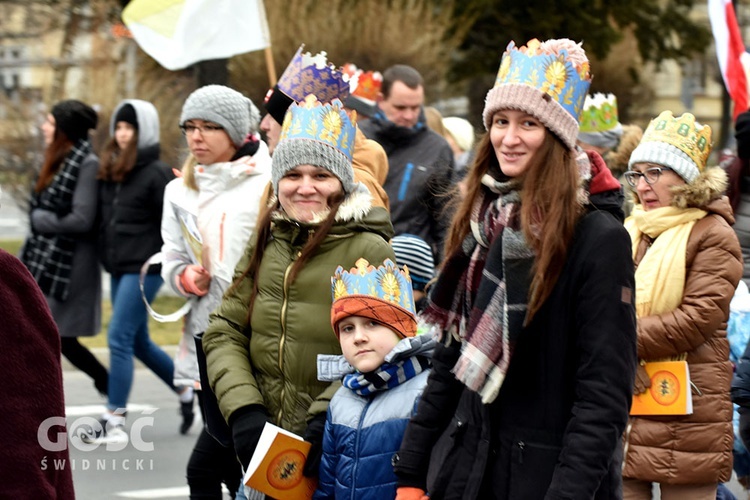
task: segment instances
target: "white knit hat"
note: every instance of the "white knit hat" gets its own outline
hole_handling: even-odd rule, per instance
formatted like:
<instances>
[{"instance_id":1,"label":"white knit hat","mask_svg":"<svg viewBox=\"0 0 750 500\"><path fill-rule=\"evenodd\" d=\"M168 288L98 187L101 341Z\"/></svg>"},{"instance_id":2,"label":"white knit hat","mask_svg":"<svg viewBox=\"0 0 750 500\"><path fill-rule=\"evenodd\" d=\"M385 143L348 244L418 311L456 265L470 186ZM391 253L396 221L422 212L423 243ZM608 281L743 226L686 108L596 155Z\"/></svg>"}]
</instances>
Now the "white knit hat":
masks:
<instances>
[{"instance_id":1,"label":"white knit hat","mask_svg":"<svg viewBox=\"0 0 750 500\"><path fill-rule=\"evenodd\" d=\"M656 118L651 121L643 136L642 140L631 155L628 165L631 169L635 163L652 163L670 168L688 183L694 181L705 168L707 159L711 149L711 128L707 125L700 125L692 114L687 113L675 118L671 111L664 111Z\"/></svg>"},{"instance_id":2,"label":"white knit hat","mask_svg":"<svg viewBox=\"0 0 750 500\"><path fill-rule=\"evenodd\" d=\"M443 125L450 134L459 148L463 151L470 151L473 146L475 138L475 132L473 127L468 120L458 117L447 117L442 119Z\"/></svg>"}]
</instances>

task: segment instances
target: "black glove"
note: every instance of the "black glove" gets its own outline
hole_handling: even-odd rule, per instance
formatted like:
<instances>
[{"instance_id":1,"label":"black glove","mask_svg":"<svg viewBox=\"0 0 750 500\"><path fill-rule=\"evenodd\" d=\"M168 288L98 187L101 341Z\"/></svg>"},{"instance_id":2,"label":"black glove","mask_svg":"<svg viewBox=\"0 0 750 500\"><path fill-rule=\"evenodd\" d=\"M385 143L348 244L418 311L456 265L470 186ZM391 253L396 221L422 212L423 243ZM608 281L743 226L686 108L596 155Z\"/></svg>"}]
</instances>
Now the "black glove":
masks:
<instances>
[{"instance_id":1,"label":"black glove","mask_svg":"<svg viewBox=\"0 0 750 500\"><path fill-rule=\"evenodd\" d=\"M318 477L319 469L322 453L322 445L326 419L326 413L319 413L310 420L304 434L305 441L310 442L311 446L303 470L303 475L307 477Z\"/></svg>"},{"instance_id":2,"label":"black glove","mask_svg":"<svg viewBox=\"0 0 750 500\"><path fill-rule=\"evenodd\" d=\"M232 433L232 438L236 453L239 460L244 469L247 469L251 458L255 450L264 427L265 423L269 421L269 415L264 406L256 404L243 407L237 410L230 416L229 423Z\"/></svg>"}]
</instances>

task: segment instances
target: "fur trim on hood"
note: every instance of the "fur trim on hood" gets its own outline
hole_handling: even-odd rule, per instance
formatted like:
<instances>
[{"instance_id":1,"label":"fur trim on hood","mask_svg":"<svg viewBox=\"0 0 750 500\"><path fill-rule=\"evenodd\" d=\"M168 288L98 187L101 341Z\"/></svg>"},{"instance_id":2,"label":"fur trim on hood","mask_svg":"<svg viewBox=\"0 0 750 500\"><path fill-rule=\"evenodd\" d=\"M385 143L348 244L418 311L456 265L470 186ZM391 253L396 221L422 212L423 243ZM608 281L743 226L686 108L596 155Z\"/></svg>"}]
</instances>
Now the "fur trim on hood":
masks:
<instances>
[{"instance_id":1,"label":"fur trim on hood","mask_svg":"<svg viewBox=\"0 0 750 500\"><path fill-rule=\"evenodd\" d=\"M671 205L678 208L705 208L712 202L722 197L728 185L728 178L726 173L721 167L715 166L713 167L707 167L692 183L673 187L672 191L674 195ZM634 204L641 204L636 189L628 187L629 195Z\"/></svg>"},{"instance_id":2,"label":"fur trim on hood","mask_svg":"<svg viewBox=\"0 0 750 500\"><path fill-rule=\"evenodd\" d=\"M702 208L706 206L723 195L728 185L728 179L725 171L719 167L709 167L703 172L691 183L671 188L674 196L671 205L678 208Z\"/></svg>"},{"instance_id":3,"label":"fur trim on hood","mask_svg":"<svg viewBox=\"0 0 750 500\"><path fill-rule=\"evenodd\" d=\"M352 221L357 222L363 220L373 207L372 200L372 196L368 189L361 183L356 183L354 191L347 196L338 208L335 220L341 222L347 222ZM313 224L318 224L324 221L328 216L329 211L327 210L319 214L315 214L315 218L309 223ZM277 219L288 218L286 214L279 209L272 218ZM275 195L269 196L268 206L273 206L277 204L278 199Z\"/></svg>"}]
</instances>

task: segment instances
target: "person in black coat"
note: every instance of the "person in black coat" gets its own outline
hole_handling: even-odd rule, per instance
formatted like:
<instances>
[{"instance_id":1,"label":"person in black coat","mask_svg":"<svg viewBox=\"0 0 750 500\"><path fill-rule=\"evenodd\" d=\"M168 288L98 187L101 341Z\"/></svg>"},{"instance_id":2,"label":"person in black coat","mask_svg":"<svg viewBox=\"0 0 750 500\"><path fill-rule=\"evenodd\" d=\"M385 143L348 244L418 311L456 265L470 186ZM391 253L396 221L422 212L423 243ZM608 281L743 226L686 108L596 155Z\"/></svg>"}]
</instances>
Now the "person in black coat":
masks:
<instances>
[{"instance_id":1,"label":"person in black coat","mask_svg":"<svg viewBox=\"0 0 750 500\"><path fill-rule=\"evenodd\" d=\"M99 259L111 278L112 317L108 329L108 343L110 350L110 373L107 411L101 418L108 423L105 427L115 440L124 426L127 403L133 380L133 357L138 358L173 390L177 390L173 384L174 365L172 359L149 338L148 313L142 300L139 279L141 267L153 255L162 250L161 221L165 185L174 177L170 168L159 160L159 125L158 114L153 104L142 100L130 99L120 103L113 113L110 125L111 139L103 151L99 176L100 231L99 238ZM163 282L154 265L144 279L143 292L148 302L152 301ZM108 436L97 436L98 440Z\"/></svg>"},{"instance_id":2,"label":"person in black coat","mask_svg":"<svg viewBox=\"0 0 750 500\"><path fill-rule=\"evenodd\" d=\"M488 132L479 143L476 159L467 179L467 194L456 211L446 244L446 260L430 293L424 319L438 325L442 332L433 359L433 372L393 462L399 481L398 499L473 499L621 498L621 438L628 418L636 364L636 323L634 303L634 270L629 237L622 226L621 189L598 154L576 150L577 117L590 81L584 49L569 40L531 41L524 52L511 43L502 61L497 84L487 95L483 119ZM570 77L559 81L554 78L558 68ZM527 79L526 71L550 78Z\"/></svg>"}]
</instances>

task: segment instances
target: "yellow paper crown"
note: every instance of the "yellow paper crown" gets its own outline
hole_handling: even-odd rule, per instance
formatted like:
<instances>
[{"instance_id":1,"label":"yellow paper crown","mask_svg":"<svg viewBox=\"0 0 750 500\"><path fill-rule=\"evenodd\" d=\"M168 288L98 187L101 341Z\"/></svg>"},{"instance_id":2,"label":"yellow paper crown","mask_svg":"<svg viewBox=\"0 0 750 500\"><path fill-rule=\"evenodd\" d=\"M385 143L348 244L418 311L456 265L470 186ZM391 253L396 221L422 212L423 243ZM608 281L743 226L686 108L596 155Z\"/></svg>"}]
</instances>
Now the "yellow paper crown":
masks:
<instances>
[{"instance_id":1,"label":"yellow paper crown","mask_svg":"<svg viewBox=\"0 0 750 500\"><path fill-rule=\"evenodd\" d=\"M712 131L709 125L702 125L696 121L694 115L687 113L675 118L671 111L667 110L651 121L643 136L641 143L654 142L660 142L672 145L687 155L696 165L701 172L705 167L711 148L711 141Z\"/></svg>"}]
</instances>

